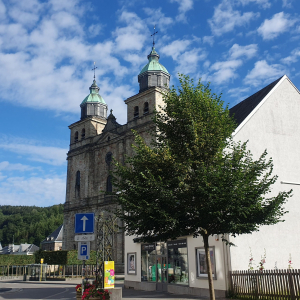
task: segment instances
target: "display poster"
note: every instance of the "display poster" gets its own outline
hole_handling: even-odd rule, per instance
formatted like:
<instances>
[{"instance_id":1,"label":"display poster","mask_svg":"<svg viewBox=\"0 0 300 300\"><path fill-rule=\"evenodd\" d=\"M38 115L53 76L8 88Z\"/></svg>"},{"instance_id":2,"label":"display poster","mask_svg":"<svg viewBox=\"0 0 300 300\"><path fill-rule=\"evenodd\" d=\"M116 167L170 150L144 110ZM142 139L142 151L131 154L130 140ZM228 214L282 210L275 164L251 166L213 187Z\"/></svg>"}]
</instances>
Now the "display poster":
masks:
<instances>
[{"instance_id":1,"label":"display poster","mask_svg":"<svg viewBox=\"0 0 300 300\"><path fill-rule=\"evenodd\" d=\"M104 282L104 287L105 289L114 288L115 280L114 262L115 261L105 261L104 266L104 271L105 275Z\"/></svg>"}]
</instances>

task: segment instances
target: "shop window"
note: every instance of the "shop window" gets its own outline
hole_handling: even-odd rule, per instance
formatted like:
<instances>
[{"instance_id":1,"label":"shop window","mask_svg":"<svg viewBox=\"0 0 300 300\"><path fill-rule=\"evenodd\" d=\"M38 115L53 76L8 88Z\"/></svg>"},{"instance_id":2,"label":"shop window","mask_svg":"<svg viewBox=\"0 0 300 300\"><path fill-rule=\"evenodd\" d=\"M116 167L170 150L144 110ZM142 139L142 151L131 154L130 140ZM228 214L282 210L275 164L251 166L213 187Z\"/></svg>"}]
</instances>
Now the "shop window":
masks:
<instances>
[{"instance_id":1,"label":"shop window","mask_svg":"<svg viewBox=\"0 0 300 300\"><path fill-rule=\"evenodd\" d=\"M152 282L156 282L156 274L157 276L156 267L156 248L155 244L142 244L141 249L141 280L144 281Z\"/></svg>"},{"instance_id":2,"label":"shop window","mask_svg":"<svg viewBox=\"0 0 300 300\"><path fill-rule=\"evenodd\" d=\"M205 254L205 250L202 246L202 248L196 248L196 253L197 273L197 277L202 278L206 278L208 277L207 270L206 258ZM210 247L209 250L211 262L211 267L212 271L213 279L216 279L215 258L215 254L214 247Z\"/></svg>"},{"instance_id":3,"label":"shop window","mask_svg":"<svg viewBox=\"0 0 300 300\"><path fill-rule=\"evenodd\" d=\"M188 284L188 263L187 248L187 244L186 240L178 240L174 241L171 241L167 242L168 252L168 283L173 284L189 285Z\"/></svg>"},{"instance_id":4,"label":"shop window","mask_svg":"<svg viewBox=\"0 0 300 300\"><path fill-rule=\"evenodd\" d=\"M106 191L107 192L112 192L112 178L110 174L107 178Z\"/></svg>"},{"instance_id":5,"label":"shop window","mask_svg":"<svg viewBox=\"0 0 300 300\"><path fill-rule=\"evenodd\" d=\"M84 139L85 137L85 128L83 128L81 134L81 139Z\"/></svg>"},{"instance_id":6,"label":"shop window","mask_svg":"<svg viewBox=\"0 0 300 300\"><path fill-rule=\"evenodd\" d=\"M75 134L74 141L77 142L78 142L78 131L76 131Z\"/></svg>"},{"instance_id":7,"label":"shop window","mask_svg":"<svg viewBox=\"0 0 300 300\"><path fill-rule=\"evenodd\" d=\"M145 102L144 105L144 114L148 114L149 112L149 106L148 102Z\"/></svg>"},{"instance_id":8,"label":"shop window","mask_svg":"<svg viewBox=\"0 0 300 300\"><path fill-rule=\"evenodd\" d=\"M138 118L139 116L139 108L140 107L136 106L134 108L134 118Z\"/></svg>"},{"instance_id":9,"label":"shop window","mask_svg":"<svg viewBox=\"0 0 300 300\"><path fill-rule=\"evenodd\" d=\"M77 171L76 174L75 189L75 197L79 197L80 195L80 171Z\"/></svg>"}]
</instances>

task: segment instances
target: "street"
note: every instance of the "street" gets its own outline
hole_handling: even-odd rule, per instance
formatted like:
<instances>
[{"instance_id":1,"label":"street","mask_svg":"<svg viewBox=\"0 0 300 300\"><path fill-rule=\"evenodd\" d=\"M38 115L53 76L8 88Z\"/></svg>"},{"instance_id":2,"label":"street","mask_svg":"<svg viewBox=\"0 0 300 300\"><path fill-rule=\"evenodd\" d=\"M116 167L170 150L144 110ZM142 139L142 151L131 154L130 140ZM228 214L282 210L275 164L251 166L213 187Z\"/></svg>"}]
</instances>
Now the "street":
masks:
<instances>
[{"instance_id":1,"label":"street","mask_svg":"<svg viewBox=\"0 0 300 300\"><path fill-rule=\"evenodd\" d=\"M34 299L39 300L49 299L58 300L76 300L75 286L80 282L80 279L76 279L64 282L40 282L6 281L0 281L0 300L4 299L25 300L30 300ZM177 300L200 299L199 297L188 295L176 295L165 292L151 291L142 291L131 289L123 289L122 294L122 300L137 300L141 299L154 300L162 299ZM123 287L123 281L119 281L121 282L115 286L117 287ZM209 298L201 298L206 300Z\"/></svg>"}]
</instances>

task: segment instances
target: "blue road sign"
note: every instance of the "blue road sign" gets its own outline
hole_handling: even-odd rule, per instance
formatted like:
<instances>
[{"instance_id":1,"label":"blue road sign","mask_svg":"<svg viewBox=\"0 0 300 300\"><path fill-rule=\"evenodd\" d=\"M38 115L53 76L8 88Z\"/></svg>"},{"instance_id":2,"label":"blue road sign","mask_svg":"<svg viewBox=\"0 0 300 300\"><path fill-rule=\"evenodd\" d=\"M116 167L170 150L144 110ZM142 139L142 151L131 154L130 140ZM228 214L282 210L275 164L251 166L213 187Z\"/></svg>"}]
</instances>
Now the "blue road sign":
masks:
<instances>
[{"instance_id":1,"label":"blue road sign","mask_svg":"<svg viewBox=\"0 0 300 300\"><path fill-rule=\"evenodd\" d=\"M78 242L78 259L81 260L89 260L90 256L90 243L89 241L87 242Z\"/></svg>"},{"instance_id":2,"label":"blue road sign","mask_svg":"<svg viewBox=\"0 0 300 300\"><path fill-rule=\"evenodd\" d=\"M87 245L84 244L83 246L81 243L80 248L80 255L83 256L89 255L88 254L88 249Z\"/></svg>"},{"instance_id":3,"label":"blue road sign","mask_svg":"<svg viewBox=\"0 0 300 300\"><path fill-rule=\"evenodd\" d=\"M75 233L94 233L94 213L81 213L75 215Z\"/></svg>"}]
</instances>

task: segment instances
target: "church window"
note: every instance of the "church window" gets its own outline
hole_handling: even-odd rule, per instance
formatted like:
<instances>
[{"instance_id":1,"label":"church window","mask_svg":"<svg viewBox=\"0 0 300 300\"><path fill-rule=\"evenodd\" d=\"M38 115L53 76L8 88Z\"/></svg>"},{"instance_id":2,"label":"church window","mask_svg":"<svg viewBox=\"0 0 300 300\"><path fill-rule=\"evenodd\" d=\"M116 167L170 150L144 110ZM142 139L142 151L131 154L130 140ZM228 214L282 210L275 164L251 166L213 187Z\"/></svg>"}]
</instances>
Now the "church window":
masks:
<instances>
[{"instance_id":1,"label":"church window","mask_svg":"<svg viewBox=\"0 0 300 300\"><path fill-rule=\"evenodd\" d=\"M112 178L110 174L107 178L106 191L107 192L112 192Z\"/></svg>"},{"instance_id":2,"label":"church window","mask_svg":"<svg viewBox=\"0 0 300 300\"><path fill-rule=\"evenodd\" d=\"M80 171L77 171L76 174L75 190L75 197L79 197L80 193Z\"/></svg>"},{"instance_id":3,"label":"church window","mask_svg":"<svg viewBox=\"0 0 300 300\"><path fill-rule=\"evenodd\" d=\"M149 112L149 104L150 103L146 102L144 104L144 114L148 114Z\"/></svg>"},{"instance_id":4,"label":"church window","mask_svg":"<svg viewBox=\"0 0 300 300\"><path fill-rule=\"evenodd\" d=\"M105 160L108 166L110 166L112 159L112 154L113 153L109 152L106 154Z\"/></svg>"},{"instance_id":5,"label":"church window","mask_svg":"<svg viewBox=\"0 0 300 300\"><path fill-rule=\"evenodd\" d=\"M85 129L83 127L81 134L81 139L84 139L85 137Z\"/></svg>"},{"instance_id":6,"label":"church window","mask_svg":"<svg viewBox=\"0 0 300 300\"><path fill-rule=\"evenodd\" d=\"M75 135L74 141L77 142L78 142L78 130L77 132L76 130Z\"/></svg>"},{"instance_id":7,"label":"church window","mask_svg":"<svg viewBox=\"0 0 300 300\"><path fill-rule=\"evenodd\" d=\"M134 108L134 118L138 118L139 116L139 108L140 107L136 106Z\"/></svg>"}]
</instances>

